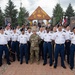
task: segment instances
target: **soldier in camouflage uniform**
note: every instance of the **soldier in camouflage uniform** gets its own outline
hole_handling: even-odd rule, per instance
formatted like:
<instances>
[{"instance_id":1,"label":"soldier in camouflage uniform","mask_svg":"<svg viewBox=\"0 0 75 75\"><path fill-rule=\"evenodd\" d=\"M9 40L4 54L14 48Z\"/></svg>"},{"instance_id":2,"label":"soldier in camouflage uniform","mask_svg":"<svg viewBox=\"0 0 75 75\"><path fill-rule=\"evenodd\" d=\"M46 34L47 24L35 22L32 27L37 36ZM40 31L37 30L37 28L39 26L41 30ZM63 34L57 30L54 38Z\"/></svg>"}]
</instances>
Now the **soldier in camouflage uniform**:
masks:
<instances>
[{"instance_id":1,"label":"soldier in camouflage uniform","mask_svg":"<svg viewBox=\"0 0 75 75\"><path fill-rule=\"evenodd\" d=\"M36 34L36 29L33 28L32 31L33 33L30 37L31 48L30 49L30 60L32 65L34 58L34 53L35 53L37 64L39 64L39 47L40 39L39 35Z\"/></svg>"}]
</instances>

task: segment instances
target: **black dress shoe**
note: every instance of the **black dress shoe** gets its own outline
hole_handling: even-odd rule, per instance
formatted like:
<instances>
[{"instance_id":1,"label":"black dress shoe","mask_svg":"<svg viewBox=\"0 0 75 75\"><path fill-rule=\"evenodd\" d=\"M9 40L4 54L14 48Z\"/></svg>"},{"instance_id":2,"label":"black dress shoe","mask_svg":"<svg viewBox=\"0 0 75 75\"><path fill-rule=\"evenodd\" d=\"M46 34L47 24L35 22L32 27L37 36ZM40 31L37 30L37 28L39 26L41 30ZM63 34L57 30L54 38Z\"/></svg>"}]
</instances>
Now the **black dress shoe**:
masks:
<instances>
[{"instance_id":1,"label":"black dress shoe","mask_svg":"<svg viewBox=\"0 0 75 75\"><path fill-rule=\"evenodd\" d=\"M73 67L70 67L71 70L73 70Z\"/></svg>"},{"instance_id":2,"label":"black dress shoe","mask_svg":"<svg viewBox=\"0 0 75 75\"><path fill-rule=\"evenodd\" d=\"M18 61L20 61L19 58Z\"/></svg>"},{"instance_id":3,"label":"black dress shoe","mask_svg":"<svg viewBox=\"0 0 75 75\"><path fill-rule=\"evenodd\" d=\"M9 63L6 64L11 65L10 61Z\"/></svg>"},{"instance_id":4,"label":"black dress shoe","mask_svg":"<svg viewBox=\"0 0 75 75\"><path fill-rule=\"evenodd\" d=\"M66 66L61 66L65 69L66 69Z\"/></svg>"},{"instance_id":5,"label":"black dress shoe","mask_svg":"<svg viewBox=\"0 0 75 75\"><path fill-rule=\"evenodd\" d=\"M43 63L44 67L47 63Z\"/></svg>"},{"instance_id":6,"label":"black dress shoe","mask_svg":"<svg viewBox=\"0 0 75 75\"><path fill-rule=\"evenodd\" d=\"M22 64L22 62L19 63Z\"/></svg>"},{"instance_id":7,"label":"black dress shoe","mask_svg":"<svg viewBox=\"0 0 75 75\"><path fill-rule=\"evenodd\" d=\"M57 68L56 64L55 66L54 64L54 68Z\"/></svg>"},{"instance_id":8,"label":"black dress shoe","mask_svg":"<svg viewBox=\"0 0 75 75\"><path fill-rule=\"evenodd\" d=\"M28 64L28 62L25 63Z\"/></svg>"},{"instance_id":9,"label":"black dress shoe","mask_svg":"<svg viewBox=\"0 0 75 75\"><path fill-rule=\"evenodd\" d=\"M0 68L2 65L3 64L0 64Z\"/></svg>"},{"instance_id":10,"label":"black dress shoe","mask_svg":"<svg viewBox=\"0 0 75 75\"><path fill-rule=\"evenodd\" d=\"M49 65L52 66L52 64Z\"/></svg>"}]
</instances>

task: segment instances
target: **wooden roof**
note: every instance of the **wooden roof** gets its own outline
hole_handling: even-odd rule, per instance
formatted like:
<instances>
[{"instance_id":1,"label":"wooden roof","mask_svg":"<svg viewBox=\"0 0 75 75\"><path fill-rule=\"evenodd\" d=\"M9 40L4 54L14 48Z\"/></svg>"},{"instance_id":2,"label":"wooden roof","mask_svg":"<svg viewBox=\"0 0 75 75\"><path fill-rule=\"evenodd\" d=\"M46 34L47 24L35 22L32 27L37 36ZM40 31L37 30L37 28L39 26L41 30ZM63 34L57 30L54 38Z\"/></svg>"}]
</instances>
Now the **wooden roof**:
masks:
<instances>
[{"instance_id":1,"label":"wooden roof","mask_svg":"<svg viewBox=\"0 0 75 75\"><path fill-rule=\"evenodd\" d=\"M29 20L50 20L51 19L49 15L39 6L31 15L28 19Z\"/></svg>"}]
</instances>

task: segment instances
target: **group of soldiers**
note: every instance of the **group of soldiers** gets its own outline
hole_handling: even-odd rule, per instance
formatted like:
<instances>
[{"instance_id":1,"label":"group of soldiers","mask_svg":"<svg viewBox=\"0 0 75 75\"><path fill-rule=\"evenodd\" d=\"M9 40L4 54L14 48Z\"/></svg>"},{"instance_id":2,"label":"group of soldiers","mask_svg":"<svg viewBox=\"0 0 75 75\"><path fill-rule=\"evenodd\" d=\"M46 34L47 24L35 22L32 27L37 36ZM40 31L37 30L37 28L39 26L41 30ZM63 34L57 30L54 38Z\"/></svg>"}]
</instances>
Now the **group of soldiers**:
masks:
<instances>
[{"instance_id":1,"label":"group of soldiers","mask_svg":"<svg viewBox=\"0 0 75 75\"><path fill-rule=\"evenodd\" d=\"M34 57L35 58L38 65L40 62L41 56L43 60L43 65L46 65L47 63L47 58L49 58L49 65L52 66L54 61L54 68L57 68L58 60L58 56L62 57L61 58L61 66L66 69L65 63L64 62L66 59L65 58L67 54L67 62L70 66L70 69L73 69L74 67L74 58L75 42L75 27L74 27L71 32L69 25L68 27L67 25L64 29L63 26L61 24L57 24L59 25L53 27L53 28L52 30L50 26L40 26L42 27L35 26L29 27L25 27L25 25L22 25L21 29L19 25L15 28L11 28L8 24L5 28L0 27L0 66L2 66L2 57L4 54L5 51L5 58L7 59L7 63L8 65L12 64L10 62L10 53L12 57L13 62L14 61L17 59L19 62L20 60L20 64L23 64L23 58L25 55L25 60L27 65L29 60L30 60L31 65L34 61Z\"/></svg>"}]
</instances>

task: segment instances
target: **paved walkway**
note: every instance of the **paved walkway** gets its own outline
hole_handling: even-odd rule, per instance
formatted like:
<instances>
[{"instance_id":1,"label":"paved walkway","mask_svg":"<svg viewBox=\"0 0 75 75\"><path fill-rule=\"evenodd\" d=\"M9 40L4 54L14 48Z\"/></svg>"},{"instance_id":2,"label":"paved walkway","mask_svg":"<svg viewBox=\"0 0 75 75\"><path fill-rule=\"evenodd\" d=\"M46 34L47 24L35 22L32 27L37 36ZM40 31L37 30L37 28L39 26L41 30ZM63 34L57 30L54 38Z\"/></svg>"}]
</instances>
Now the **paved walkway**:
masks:
<instances>
[{"instance_id":1,"label":"paved walkway","mask_svg":"<svg viewBox=\"0 0 75 75\"><path fill-rule=\"evenodd\" d=\"M35 64L37 63L35 62L32 64L28 63L30 64L25 64L25 61L21 66L20 63L17 61L13 62L10 66L8 65L6 65L5 61L3 65L2 66L1 68L0 66L0 75L75 75L75 68L73 71L69 69L69 65L66 63L65 62L67 69L63 69L60 65L62 65L60 63L60 59L59 61L58 66L55 70L52 65L52 67L48 66L50 65L48 64L45 66L41 65L43 64L43 60L42 62L41 60L39 65Z\"/></svg>"}]
</instances>

